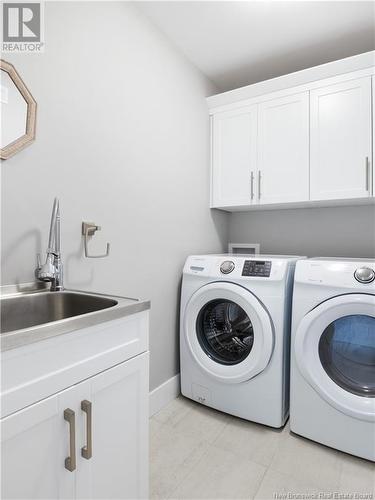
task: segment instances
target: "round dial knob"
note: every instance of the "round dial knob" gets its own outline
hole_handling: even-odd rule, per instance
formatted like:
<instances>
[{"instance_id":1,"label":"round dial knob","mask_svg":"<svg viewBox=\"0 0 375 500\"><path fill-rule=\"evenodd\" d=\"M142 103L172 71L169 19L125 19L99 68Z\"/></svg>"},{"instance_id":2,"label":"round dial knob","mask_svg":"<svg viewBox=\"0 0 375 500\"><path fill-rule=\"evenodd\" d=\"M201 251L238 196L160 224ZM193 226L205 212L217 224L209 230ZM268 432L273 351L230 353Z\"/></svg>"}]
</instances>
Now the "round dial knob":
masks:
<instances>
[{"instance_id":1,"label":"round dial knob","mask_svg":"<svg viewBox=\"0 0 375 500\"><path fill-rule=\"evenodd\" d=\"M229 274L230 273L234 270L235 266L234 262L230 260L222 262L220 269L221 273L225 274Z\"/></svg>"},{"instance_id":2,"label":"round dial knob","mask_svg":"<svg viewBox=\"0 0 375 500\"><path fill-rule=\"evenodd\" d=\"M362 283L370 283L375 280L375 272L373 269L366 267L362 267L360 268L359 268L355 271L354 276L356 280Z\"/></svg>"}]
</instances>

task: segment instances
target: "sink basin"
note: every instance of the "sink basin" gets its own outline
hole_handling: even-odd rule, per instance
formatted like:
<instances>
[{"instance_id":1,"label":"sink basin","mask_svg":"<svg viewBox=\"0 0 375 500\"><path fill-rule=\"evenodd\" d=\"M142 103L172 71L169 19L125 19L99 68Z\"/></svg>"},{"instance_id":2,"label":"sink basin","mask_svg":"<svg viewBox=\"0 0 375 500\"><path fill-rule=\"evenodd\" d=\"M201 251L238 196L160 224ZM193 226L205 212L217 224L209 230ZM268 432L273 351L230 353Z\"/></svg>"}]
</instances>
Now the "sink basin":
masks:
<instances>
[{"instance_id":1,"label":"sink basin","mask_svg":"<svg viewBox=\"0 0 375 500\"><path fill-rule=\"evenodd\" d=\"M67 292L46 292L16 296L11 296L1 300L1 333L4 333L57 321L75 316L105 309L115 306L118 302L112 299L88 294Z\"/></svg>"},{"instance_id":2,"label":"sink basin","mask_svg":"<svg viewBox=\"0 0 375 500\"><path fill-rule=\"evenodd\" d=\"M8 285L0 287L1 297L0 303L1 309L1 352L50 338L59 335L69 333L134 314L149 309L150 301L71 290L57 291L50 292L42 283L16 285Z\"/></svg>"}]
</instances>

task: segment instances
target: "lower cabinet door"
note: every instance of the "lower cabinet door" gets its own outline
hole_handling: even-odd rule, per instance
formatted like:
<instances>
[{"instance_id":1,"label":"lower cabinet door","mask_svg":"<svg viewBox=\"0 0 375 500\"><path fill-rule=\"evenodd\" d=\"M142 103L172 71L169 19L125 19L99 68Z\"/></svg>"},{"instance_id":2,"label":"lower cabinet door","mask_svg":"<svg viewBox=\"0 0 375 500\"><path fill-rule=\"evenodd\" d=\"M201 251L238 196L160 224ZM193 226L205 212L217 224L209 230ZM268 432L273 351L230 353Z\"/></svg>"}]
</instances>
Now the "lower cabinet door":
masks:
<instances>
[{"instance_id":1,"label":"lower cabinet door","mask_svg":"<svg viewBox=\"0 0 375 500\"><path fill-rule=\"evenodd\" d=\"M53 396L2 419L1 424L1 500L14 499L34 500L39 498L49 500L82 498L99 499L133 499L148 498L148 353L144 353L95 376Z\"/></svg>"},{"instance_id":2,"label":"lower cabinet door","mask_svg":"<svg viewBox=\"0 0 375 500\"><path fill-rule=\"evenodd\" d=\"M86 458L80 453L78 464L77 487L76 494L77 498L107 499L131 499L148 498L148 386L148 352L106 371L90 379L90 393L86 397L91 409L81 415L84 440L82 446L90 451L91 457ZM92 429L90 438L90 425Z\"/></svg>"},{"instance_id":3,"label":"lower cabinet door","mask_svg":"<svg viewBox=\"0 0 375 500\"><path fill-rule=\"evenodd\" d=\"M2 443L1 448L1 486L1 499L59 499L60 476L62 453L61 441L62 439L58 397L52 397L16 413L2 420L1 427Z\"/></svg>"},{"instance_id":4,"label":"lower cabinet door","mask_svg":"<svg viewBox=\"0 0 375 500\"><path fill-rule=\"evenodd\" d=\"M70 499L75 497L75 484L76 478L75 453L77 413L75 403L79 396L78 391L82 389L81 384L28 407L1 420L1 500L12 499L25 499L29 500L40 499ZM65 463L66 459L70 459L69 463Z\"/></svg>"}]
</instances>

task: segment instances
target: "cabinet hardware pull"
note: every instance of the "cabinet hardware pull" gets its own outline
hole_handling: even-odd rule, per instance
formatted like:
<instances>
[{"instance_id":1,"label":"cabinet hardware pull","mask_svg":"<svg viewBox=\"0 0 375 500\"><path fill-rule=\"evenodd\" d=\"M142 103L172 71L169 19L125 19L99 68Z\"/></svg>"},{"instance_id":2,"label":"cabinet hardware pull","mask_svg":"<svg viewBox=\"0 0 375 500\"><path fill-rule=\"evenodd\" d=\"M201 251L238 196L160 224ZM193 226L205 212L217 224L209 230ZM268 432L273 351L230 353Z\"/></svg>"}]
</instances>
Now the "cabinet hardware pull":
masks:
<instances>
[{"instance_id":1,"label":"cabinet hardware pull","mask_svg":"<svg viewBox=\"0 0 375 500\"><path fill-rule=\"evenodd\" d=\"M81 410L86 413L86 446L81 448L81 453L82 457L88 460L92 457L92 403L86 399L81 402Z\"/></svg>"},{"instance_id":2,"label":"cabinet hardware pull","mask_svg":"<svg viewBox=\"0 0 375 500\"><path fill-rule=\"evenodd\" d=\"M261 172L262 171L258 170L258 199L262 198L261 197Z\"/></svg>"},{"instance_id":3,"label":"cabinet hardware pull","mask_svg":"<svg viewBox=\"0 0 375 500\"><path fill-rule=\"evenodd\" d=\"M76 462L75 439L75 412L69 408L64 410L64 418L69 424L69 437L70 455L65 460L65 468L71 472L73 472L76 468Z\"/></svg>"},{"instance_id":4,"label":"cabinet hardware pull","mask_svg":"<svg viewBox=\"0 0 375 500\"><path fill-rule=\"evenodd\" d=\"M370 193L370 168L369 159L367 156L365 159L366 177L366 191L369 191Z\"/></svg>"},{"instance_id":5,"label":"cabinet hardware pull","mask_svg":"<svg viewBox=\"0 0 375 500\"><path fill-rule=\"evenodd\" d=\"M254 198L254 174L252 170L251 172L251 200L255 199Z\"/></svg>"}]
</instances>

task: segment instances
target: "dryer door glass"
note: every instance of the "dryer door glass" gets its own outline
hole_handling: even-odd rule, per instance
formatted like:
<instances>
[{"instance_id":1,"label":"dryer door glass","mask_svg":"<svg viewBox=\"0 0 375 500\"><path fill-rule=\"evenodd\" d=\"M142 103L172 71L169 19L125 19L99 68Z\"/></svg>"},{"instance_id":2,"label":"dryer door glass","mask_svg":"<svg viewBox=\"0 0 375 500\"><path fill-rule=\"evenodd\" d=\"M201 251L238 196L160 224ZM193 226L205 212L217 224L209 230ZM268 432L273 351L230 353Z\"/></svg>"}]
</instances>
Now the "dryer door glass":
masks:
<instances>
[{"instance_id":1,"label":"dryer door glass","mask_svg":"<svg viewBox=\"0 0 375 500\"><path fill-rule=\"evenodd\" d=\"M356 395L370 397L375 397L375 318L367 315L348 315L333 321L324 331L320 338L319 345L319 354L322 365L326 372L333 381L344 389Z\"/></svg>"},{"instance_id":2,"label":"dryer door glass","mask_svg":"<svg viewBox=\"0 0 375 500\"><path fill-rule=\"evenodd\" d=\"M250 319L244 310L236 303L226 299L217 299L209 302L201 309L197 317L196 328L198 340L205 353L213 360L221 364L228 365L233 365L242 362L249 354L252 348L254 339L253 327Z\"/></svg>"}]
</instances>

